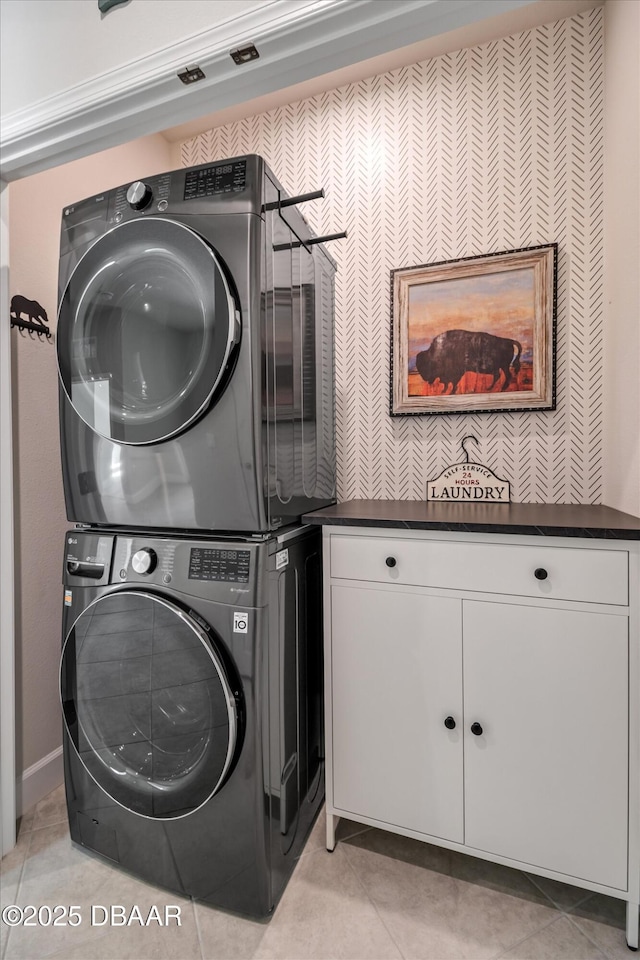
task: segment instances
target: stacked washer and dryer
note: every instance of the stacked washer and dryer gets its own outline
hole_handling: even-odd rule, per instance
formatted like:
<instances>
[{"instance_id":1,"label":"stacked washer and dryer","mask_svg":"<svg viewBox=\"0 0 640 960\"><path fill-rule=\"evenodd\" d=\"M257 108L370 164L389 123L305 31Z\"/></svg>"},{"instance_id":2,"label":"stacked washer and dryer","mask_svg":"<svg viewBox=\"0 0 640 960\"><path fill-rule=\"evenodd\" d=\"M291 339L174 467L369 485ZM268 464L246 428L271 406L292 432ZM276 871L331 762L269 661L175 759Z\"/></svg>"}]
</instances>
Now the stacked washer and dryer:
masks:
<instances>
[{"instance_id":1,"label":"stacked washer and dryer","mask_svg":"<svg viewBox=\"0 0 640 960\"><path fill-rule=\"evenodd\" d=\"M324 797L320 546L318 529L301 525L301 514L335 501L335 439L333 368L334 263L261 157L247 156L152 177L76 203L62 212L58 346L62 466L68 519L76 524L66 535L61 686L67 800L71 839L146 880L222 908L256 917L269 916L281 894Z\"/></svg>"}]
</instances>

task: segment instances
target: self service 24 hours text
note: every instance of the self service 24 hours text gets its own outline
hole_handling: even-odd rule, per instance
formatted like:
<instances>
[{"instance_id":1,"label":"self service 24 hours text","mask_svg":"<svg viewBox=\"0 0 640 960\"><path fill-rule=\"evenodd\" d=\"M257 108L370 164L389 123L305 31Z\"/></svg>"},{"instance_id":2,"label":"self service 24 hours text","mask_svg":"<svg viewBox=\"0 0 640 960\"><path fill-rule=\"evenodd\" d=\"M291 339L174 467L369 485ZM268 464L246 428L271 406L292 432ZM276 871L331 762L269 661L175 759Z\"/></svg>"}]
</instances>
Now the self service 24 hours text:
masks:
<instances>
[{"instance_id":1,"label":"self service 24 hours text","mask_svg":"<svg viewBox=\"0 0 640 960\"><path fill-rule=\"evenodd\" d=\"M92 926L142 926L181 926L181 907L176 905L153 906L141 908L136 905L126 907L122 905L103 905L97 904L87 907L58 905L54 906L38 906L29 905L22 907L15 905L6 906L1 913L2 921L9 927L32 927L79 926L87 921Z\"/></svg>"}]
</instances>

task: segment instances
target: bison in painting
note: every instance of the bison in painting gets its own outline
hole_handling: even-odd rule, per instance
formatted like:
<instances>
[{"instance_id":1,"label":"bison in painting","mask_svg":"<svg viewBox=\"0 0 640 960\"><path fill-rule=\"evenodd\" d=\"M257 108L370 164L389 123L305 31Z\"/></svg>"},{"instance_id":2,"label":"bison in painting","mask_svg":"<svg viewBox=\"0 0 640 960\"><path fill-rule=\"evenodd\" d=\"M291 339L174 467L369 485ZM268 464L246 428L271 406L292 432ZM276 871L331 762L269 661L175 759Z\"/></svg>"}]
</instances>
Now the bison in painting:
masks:
<instances>
[{"instance_id":1,"label":"bison in painting","mask_svg":"<svg viewBox=\"0 0 640 960\"><path fill-rule=\"evenodd\" d=\"M429 347L417 354L416 363L417 371L425 382L432 385L438 378L447 390L450 383L453 394L465 373L486 374L493 376L492 387L497 383L502 373L504 377L500 392L507 390L513 379L520 372L520 360L522 349L520 342L511 338L506 338L483 332L474 332L463 330L448 330L434 337Z\"/></svg>"}]
</instances>

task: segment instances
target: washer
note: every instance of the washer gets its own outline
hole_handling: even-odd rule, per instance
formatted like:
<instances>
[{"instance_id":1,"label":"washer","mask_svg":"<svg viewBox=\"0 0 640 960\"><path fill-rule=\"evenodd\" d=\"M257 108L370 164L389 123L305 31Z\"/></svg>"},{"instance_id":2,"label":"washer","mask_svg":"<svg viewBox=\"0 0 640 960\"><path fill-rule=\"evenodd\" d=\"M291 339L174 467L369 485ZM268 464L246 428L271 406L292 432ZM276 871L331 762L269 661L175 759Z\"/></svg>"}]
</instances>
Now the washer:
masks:
<instances>
[{"instance_id":1,"label":"washer","mask_svg":"<svg viewBox=\"0 0 640 960\"><path fill-rule=\"evenodd\" d=\"M333 318L335 264L260 156L248 156L151 177L72 204L63 211L59 276L60 303L57 334L63 479L68 520L89 525L181 531L268 532L298 521L304 512L335 501L335 450Z\"/></svg>"},{"instance_id":2,"label":"washer","mask_svg":"<svg viewBox=\"0 0 640 960\"><path fill-rule=\"evenodd\" d=\"M282 892L316 816L324 794L320 569L320 532L300 526L259 543L234 539L186 539L75 529L66 533L61 697L64 720L64 758L68 813L72 840L149 882L250 917L268 917Z\"/></svg>"}]
</instances>

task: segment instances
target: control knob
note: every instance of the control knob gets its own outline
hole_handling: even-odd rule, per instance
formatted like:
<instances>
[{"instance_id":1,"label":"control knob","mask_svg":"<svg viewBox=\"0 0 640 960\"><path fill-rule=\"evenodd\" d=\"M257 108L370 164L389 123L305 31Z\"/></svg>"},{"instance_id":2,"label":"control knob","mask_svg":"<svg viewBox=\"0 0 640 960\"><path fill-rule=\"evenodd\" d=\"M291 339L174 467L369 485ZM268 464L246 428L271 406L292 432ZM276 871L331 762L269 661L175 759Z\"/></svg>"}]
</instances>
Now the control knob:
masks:
<instances>
[{"instance_id":1,"label":"control knob","mask_svg":"<svg viewBox=\"0 0 640 960\"><path fill-rule=\"evenodd\" d=\"M133 569L137 574L142 575L151 573L154 569L157 563L157 553L151 548L142 548L133 555L131 563Z\"/></svg>"},{"instance_id":2,"label":"control knob","mask_svg":"<svg viewBox=\"0 0 640 960\"><path fill-rule=\"evenodd\" d=\"M142 210L148 206L152 199L153 193L150 187L142 181L136 181L130 185L127 191L126 198L131 207L135 210Z\"/></svg>"}]
</instances>

